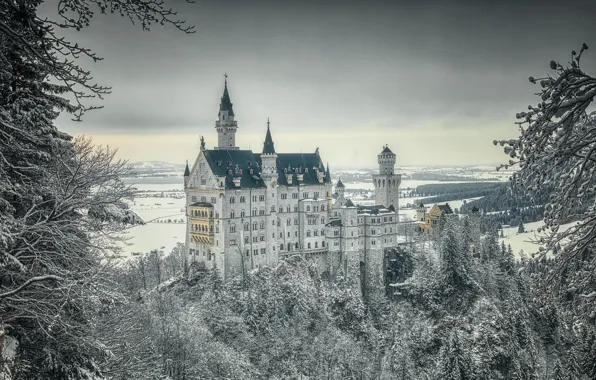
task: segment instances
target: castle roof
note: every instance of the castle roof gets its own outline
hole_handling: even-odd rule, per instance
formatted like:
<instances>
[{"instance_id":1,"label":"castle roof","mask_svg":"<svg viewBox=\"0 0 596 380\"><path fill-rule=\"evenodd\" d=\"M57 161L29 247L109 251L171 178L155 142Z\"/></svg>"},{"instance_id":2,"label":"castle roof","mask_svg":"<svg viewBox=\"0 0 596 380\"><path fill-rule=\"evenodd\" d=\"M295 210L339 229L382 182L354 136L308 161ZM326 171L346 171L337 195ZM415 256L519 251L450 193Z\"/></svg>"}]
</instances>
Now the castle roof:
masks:
<instances>
[{"instance_id":1,"label":"castle roof","mask_svg":"<svg viewBox=\"0 0 596 380\"><path fill-rule=\"evenodd\" d=\"M219 177L226 177L225 184L226 189L237 189L233 181L233 177L240 177L240 188L260 188L267 187L260 177L261 163L261 157L250 150L205 150L204 154L213 173ZM286 174L292 174L292 185L320 185L316 171L323 170L323 164L318 154L312 153L307 154L299 153L281 153L277 155L276 163L278 174L278 184L281 186L289 186ZM297 174L303 174L303 180L298 182ZM326 177L323 183L330 183ZM254 170L250 175L250 169ZM229 170L232 170L232 174L229 174Z\"/></svg>"},{"instance_id":2,"label":"castle roof","mask_svg":"<svg viewBox=\"0 0 596 380\"><path fill-rule=\"evenodd\" d=\"M221 99L220 106L220 112L223 111L228 111L228 115L231 116L235 116L232 107L233 105L230 98L227 87L227 78L226 78L224 90L223 95Z\"/></svg>"},{"instance_id":3,"label":"castle roof","mask_svg":"<svg viewBox=\"0 0 596 380\"><path fill-rule=\"evenodd\" d=\"M384 146L384 147L381 153L394 153L387 147L389 146Z\"/></svg>"},{"instance_id":4,"label":"castle roof","mask_svg":"<svg viewBox=\"0 0 596 380\"><path fill-rule=\"evenodd\" d=\"M326 169L324 182L327 183L331 183L331 176L328 162L327 164L327 168Z\"/></svg>"},{"instance_id":5,"label":"castle roof","mask_svg":"<svg viewBox=\"0 0 596 380\"><path fill-rule=\"evenodd\" d=\"M441 214L453 214L453 212L451 208L447 202L445 205L438 205L439 208L441 212Z\"/></svg>"},{"instance_id":6,"label":"castle roof","mask_svg":"<svg viewBox=\"0 0 596 380\"><path fill-rule=\"evenodd\" d=\"M419 208L425 208L424 204L421 202L419 206Z\"/></svg>"},{"instance_id":7,"label":"castle roof","mask_svg":"<svg viewBox=\"0 0 596 380\"><path fill-rule=\"evenodd\" d=\"M330 226L334 227L343 226L343 225L340 219L331 219L327 225Z\"/></svg>"},{"instance_id":8,"label":"castle roof","mask_svg":"<svg viewBox=\"0 0 596 380\"><path fill-rule=\"evenodd\" d=\"M392 211L386 207L382 205L363 206L359 205L358 208L358 214L361 214L366 213L375 215L379 214L388 213Z\"/></svg>"},{"instance_id":9,"label":"castle roof","mask_svg":"<svg viewBox=\"0 0 596 380\"><path fill-rule=\"evenodd\" d=\"M267 130L262 154L275 154L274 143L271 136L270 128L269 123L269 119L267 122Z\"/></svg>"},{"instance_id":10,"label":"castle roof","mask_svg":"<svg viewBox=\"0 0 596 380\"><path fill-rule=\"evenodd\" d=\"M186 165L184 172L184 177L186 177L190 176L190 170L188 165L188 161L187 160Z\"/></svg>"},{"instance_id":11,"label":"castle roof","mask_svg":"<svg viewBox=\"0 0 596 380\"><path fill-rule=\"evenodd\" d=\"M342 183L341 179L339 179L336 185L337 188L345 188L344 184Z\"/></svg>"},{"instance_id":12,"label":"castle roof","mask_svg":"<svg viewBox=\"0 0 596 380\"><path fill-rule=\"evenodd\" d=\"M260 158L254 154L251 150L205 150L204 155L211 169L216 176L221 177L225 177L225 189L232 189L237 188L233 181L233 177L240 177L240 187L245 188L261 188L266 187L259 175ZM243 171L236 174L236 167ZM253 170L253 174L250 174L251 167ZM229 174L229 170L232 170L232 174Z\"/></svg>"},{"instance_id":13,"label":"castle roof","mask_svg":"<svg viewBox=\"0 0 596 380\"><path fill-rule=\"evenodd\" d=\"M196 202L189 205L192 207L213 207L213 204L206 202Z\"/></svg>"},{"instance_id":14,"label":"castle roof","mask_svg":"<svg viewBox=\"0 0 596 380\"><path fill-rule=\"evenodd\" d=\"M324 170L324 166L318 154L316 153L279 153L276 161L278 173L278 184L281 186L288 186L286 174L292 174L292 185L298 184L297 174L303 174L303 180L299 183L302 185L319 185L317 174L317 171ZM323 183L329 183L331 182L326 175Z\"/></svg>"}]
</instances>

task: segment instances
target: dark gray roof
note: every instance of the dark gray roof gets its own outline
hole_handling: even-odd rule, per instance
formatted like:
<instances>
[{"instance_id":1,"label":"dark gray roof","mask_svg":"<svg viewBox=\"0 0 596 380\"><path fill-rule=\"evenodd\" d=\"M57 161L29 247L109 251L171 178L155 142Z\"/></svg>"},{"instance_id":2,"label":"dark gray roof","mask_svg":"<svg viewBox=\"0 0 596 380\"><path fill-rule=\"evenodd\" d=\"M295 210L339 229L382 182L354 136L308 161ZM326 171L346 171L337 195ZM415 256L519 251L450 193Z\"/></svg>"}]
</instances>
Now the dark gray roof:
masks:
<instances>
[{"instance_id":1,"label":"dark gray roof","mask_svg":"<svg viewBox=\"0 0 596 380\"><path fill-rule=\"evenodd\" d=\"M327 225L335 227L340 226L342 226L342 223L340 219L333 219L332 221L331 219Z\"/></svg>"},{"instance_id":2,"label":"dark gray roof","mask_svg":"<svg viewBox=\"0 0 596 380\"><path fill-rule=\"evenodd\" d=\"M226 81L223 96L222 96L220 104L220 111L228 111L228 115L231 116L235 116L233 110L231 100L228 92L227 85L227 79Z\"/></svg>"},{"instance_id":3,"label":"dark gray roof","mask_svg":"<svg viewBox=\"0 0 596 380\"><path fill-rule=\"evenodd\" d=\"M254 154L249 150L205 150L204 153L212 171L217 176L221 177L225 176L225 189L231 189L238 188L233 181L233 177L240 177L240 187L245 188L261 188L266 187L259 175L260 158ZM250 173L250 169L253 169L253 174ZM228 174L230 169L233 174ZM239 173L235 172L238 167Z\"/></svg>"},{"instance_id":4,"label":"dark gray roof","mask_svg":"<svg viewBox=\"0 0 596 380\"><path fill-rule=\"evenodd\" d=\"M474 205L471 211L472 212L479 212L479 209L475 206L477 205Z\"/></svg>"},{"instance_id":5,"label":"dark gray roof","mask_svg":"<svg viewBox=\"0 0 596 380\"><path fill-rule=\"evenodd\" d=\"M188 161L187 160L186 165L184 172L184 177L186 177L190 176L190 170L188 165Z\"/></svg>"},{"instance_id":6,"label":"dark gray roof","mask_svg":"<svg viewBox=\"0 0 596 380\"><path fill-rule=\"evenodd\" d=\"M394 153L387 147L389 146L385 146L382 152L380 153Z\"/></svg>"},{"instance_id":7,"label":"dark gray roof","mask_svg":"<svg viewBox=\"0 0 596 380\"><path fill-rule=\"evenodd\" d=\"M350 200L352 199L348 199L345 205L347 207L355 207L354 203Z\"/></svg>"},{"instance_id":8,"label":"dark gray roof","mask_svg":"<svg viewBox=\"0 0 596 380\"><path fill-rule=\"evenodd\" d=\"M327 183L331 183L331 176L328 162L327 164L327 169L325 174L325 178L324 182Z\"/></svg>"},{"instance_id":9,"label":"dark gray roof","mask_svg":"<svg viewBox=\"0 0 596 380\"><path fill-rule=\"evenodd\" d=\"M297 174L303 174L303 181L300 182L300 185L318 185L319 183L315 169L318 171L324 170L324 166L318 154L316 153L279 153L277 158L278 182L279 186L288 186L286 174L292 174L292 186L297 184ZM330 183L330 177L328 182L327 175L322 183Z\"/></svg>"},{"instance_id":10,"label":"dark gray roof","mask_svg":"<svg viewBox=\"0 0 596 380\"><path fill-rule=\"evenodd\" d=\"M268 123L266 135L265 142L264 140L263 154L275 154L274 144L272 139L270 130L269 125L269 121Z\"/></svg>"},{"instance_id":11,"label":"dark gray roof","mask_svg":"<svg viewBox=\"0 0 596 380\"><path fill-rule=\"evenodd\" d=\"M453 214L453 212L451 208L447 202L445 205L438 205L439 208L441 212L441 214Z\"/></svg>"},{"instance_id":12,"label":"dark gray roof","mask_svg":"<svg viewBox=\"0 0 596 380\"><path fill-rule=\"evenodd\" d=\"M424 204L421 202L419 206L419 208L425 208Z\"/></svg>"},{"instance_id":13,"label":"dark gray roof","mask_svg":"<svg viewBox=\"0 0 596 380\"><path fill-rule=\"evenodd\" d=\"M341 188L345 188L344 184L342 183L341 179L338 179L338 181L336 185L336 187Z\"/></svg>"},{"instance_id":14,"label":"dark gray roof","mask_svg":"<svg viewBox=\"0 0 596 380\"><path fill-rule=\"evenodd\" d=\"M212 207L214 206L210 203L206 202L196 202L189 205L192 207Z\"/></svg>"},{"instance_id":15,"label":"dark gray roof","mask_svg":"<svg viewBox=\"0 0 596 380\"><path fill-rule=\"evenodd\" d=\"M380 210L385 209L390 210L385 212L386 213L390 212L391 211L395 211L394 209L392 210L393 205L389 207L389 208L382 205L364 206L359 205L358 208L358 213L363 213L367 212L375 215L383 212Z\"/></svg>"}]
</instances>

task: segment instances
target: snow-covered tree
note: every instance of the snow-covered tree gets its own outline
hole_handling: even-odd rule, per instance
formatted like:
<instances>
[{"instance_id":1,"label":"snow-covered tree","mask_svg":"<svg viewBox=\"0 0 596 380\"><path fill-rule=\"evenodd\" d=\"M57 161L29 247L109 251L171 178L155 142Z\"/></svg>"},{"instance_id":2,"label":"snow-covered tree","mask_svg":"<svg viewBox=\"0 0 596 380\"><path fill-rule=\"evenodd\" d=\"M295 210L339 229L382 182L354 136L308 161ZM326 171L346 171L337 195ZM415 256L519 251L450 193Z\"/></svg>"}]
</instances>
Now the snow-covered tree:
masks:
<instances>
[{"instance_id":1,"label":"snow-covered tree","mask_svg":"<svg viewBox=\"0 0 596 380\"><path fill-rule=\"evenodd\" d=\"M524 233L525 231L525 227L522 220L520 219L518 226L518 233Z\"/></svg>"},{"instance_id":2,"label":"snow-covered tree","mask_svg":"<svg viewBox=\"0 0 596 380\"><path fill-rule=\"evenodd\" d=\"M440 258L440 266L441 280L446 293L460 292L470 286L470 257L469 253L464 251L459 243L459 238L454 220L448 219L445 224L441 237Z\"/></svg>"},{"instance_id":3,"label":"snow-covered tree","mask_svg":"<svg viewBox=\"0 0 596 380\"><path fill-rule=\"evenodd\" d=\"M568 64L562 64L554 60L550 62L551 73L542 78L529 77L531 84L539 84L541 88L537 94L539 98L535 105L528 106L528 110L517 114L520 128L520 137L512 139L493 142L503 146L506 154L510 157L509 163L501 166L505 168L518 165L520 170L512 176L512 183L516 189L534 198L542 196L546 187L550 193L544 214L545 229L549 237L541 239L546 243L546 249L541 249L540 254L544 255L559 242L568 241L562 252L559 252L558 268L552 275L557 275L573 256L580 254L584 248L592 248L596 241L596 113L591 111L590 107L596 95L596 79L581 68L580 61L588 46L584 43L578 53L572 50ZM559 225L578 219L577 224L564 231L559 229Z\"/></svg>"}]
</instances>

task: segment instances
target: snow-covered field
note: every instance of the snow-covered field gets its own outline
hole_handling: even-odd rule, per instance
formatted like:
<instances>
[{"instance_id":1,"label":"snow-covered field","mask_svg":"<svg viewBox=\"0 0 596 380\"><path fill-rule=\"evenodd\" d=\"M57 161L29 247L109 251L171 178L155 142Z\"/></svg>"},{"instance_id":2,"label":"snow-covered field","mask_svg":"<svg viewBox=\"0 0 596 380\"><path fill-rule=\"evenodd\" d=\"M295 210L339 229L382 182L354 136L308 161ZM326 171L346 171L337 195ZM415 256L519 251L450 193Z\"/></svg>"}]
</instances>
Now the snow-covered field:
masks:
<instances>
[{"instance_id":1,"label":"snow-covered field","mask_svg":"<svg viewBox=\"0 0 596 380\"><path fill-rule=\"evenodd\" d=\"M532 253L538 252L540 245L531 242L533 240L537 240L541 237L545 236L545 232L538 233L536 232L539 227L543 225L542 221L537 222L524 224L525 232L523 233L518 233L518 226L512 226L508 228L504 228L503 231L504 238L499 238L499 244L503 241L506 245L510 244L516 257L520 259L520 251L523 251L523 255L529 258ZM559 232L563 232L575 224L575 223L560 225Z\"/></svg>"}]
</instances>

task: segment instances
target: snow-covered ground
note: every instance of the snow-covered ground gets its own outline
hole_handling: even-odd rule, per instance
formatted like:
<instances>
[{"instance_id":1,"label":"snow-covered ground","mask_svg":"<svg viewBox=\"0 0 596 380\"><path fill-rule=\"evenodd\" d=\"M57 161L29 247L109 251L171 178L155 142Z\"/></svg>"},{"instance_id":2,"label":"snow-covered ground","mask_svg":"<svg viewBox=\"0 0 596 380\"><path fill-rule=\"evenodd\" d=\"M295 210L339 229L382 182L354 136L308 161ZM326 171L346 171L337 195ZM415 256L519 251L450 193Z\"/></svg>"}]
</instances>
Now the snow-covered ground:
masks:
<instances>
[{"instance_id":1,"label":"snow-covered ground","mask_svg":"<svg viewBox=\"0 0 596 380\"><path fill-rule=\"evenodd\" d=\"M543 225L542 221L537 222L524 224L525 232L523 233L518 233L518 226L512 226L508 228L504 228L503 231L504 238L499 238L499 244L503 241L506 245L510 244L516 257L520 258L520 251L523 251L523 254L529 258L532 253L538 252L540 245L530 242L533 240L538 240L542 235L542 237L546 236L544 232L538 233L536 232L539 227ZM575 224L575 223L560 225L559 232L563 232Z\"/></svg>"}]
</instances>

